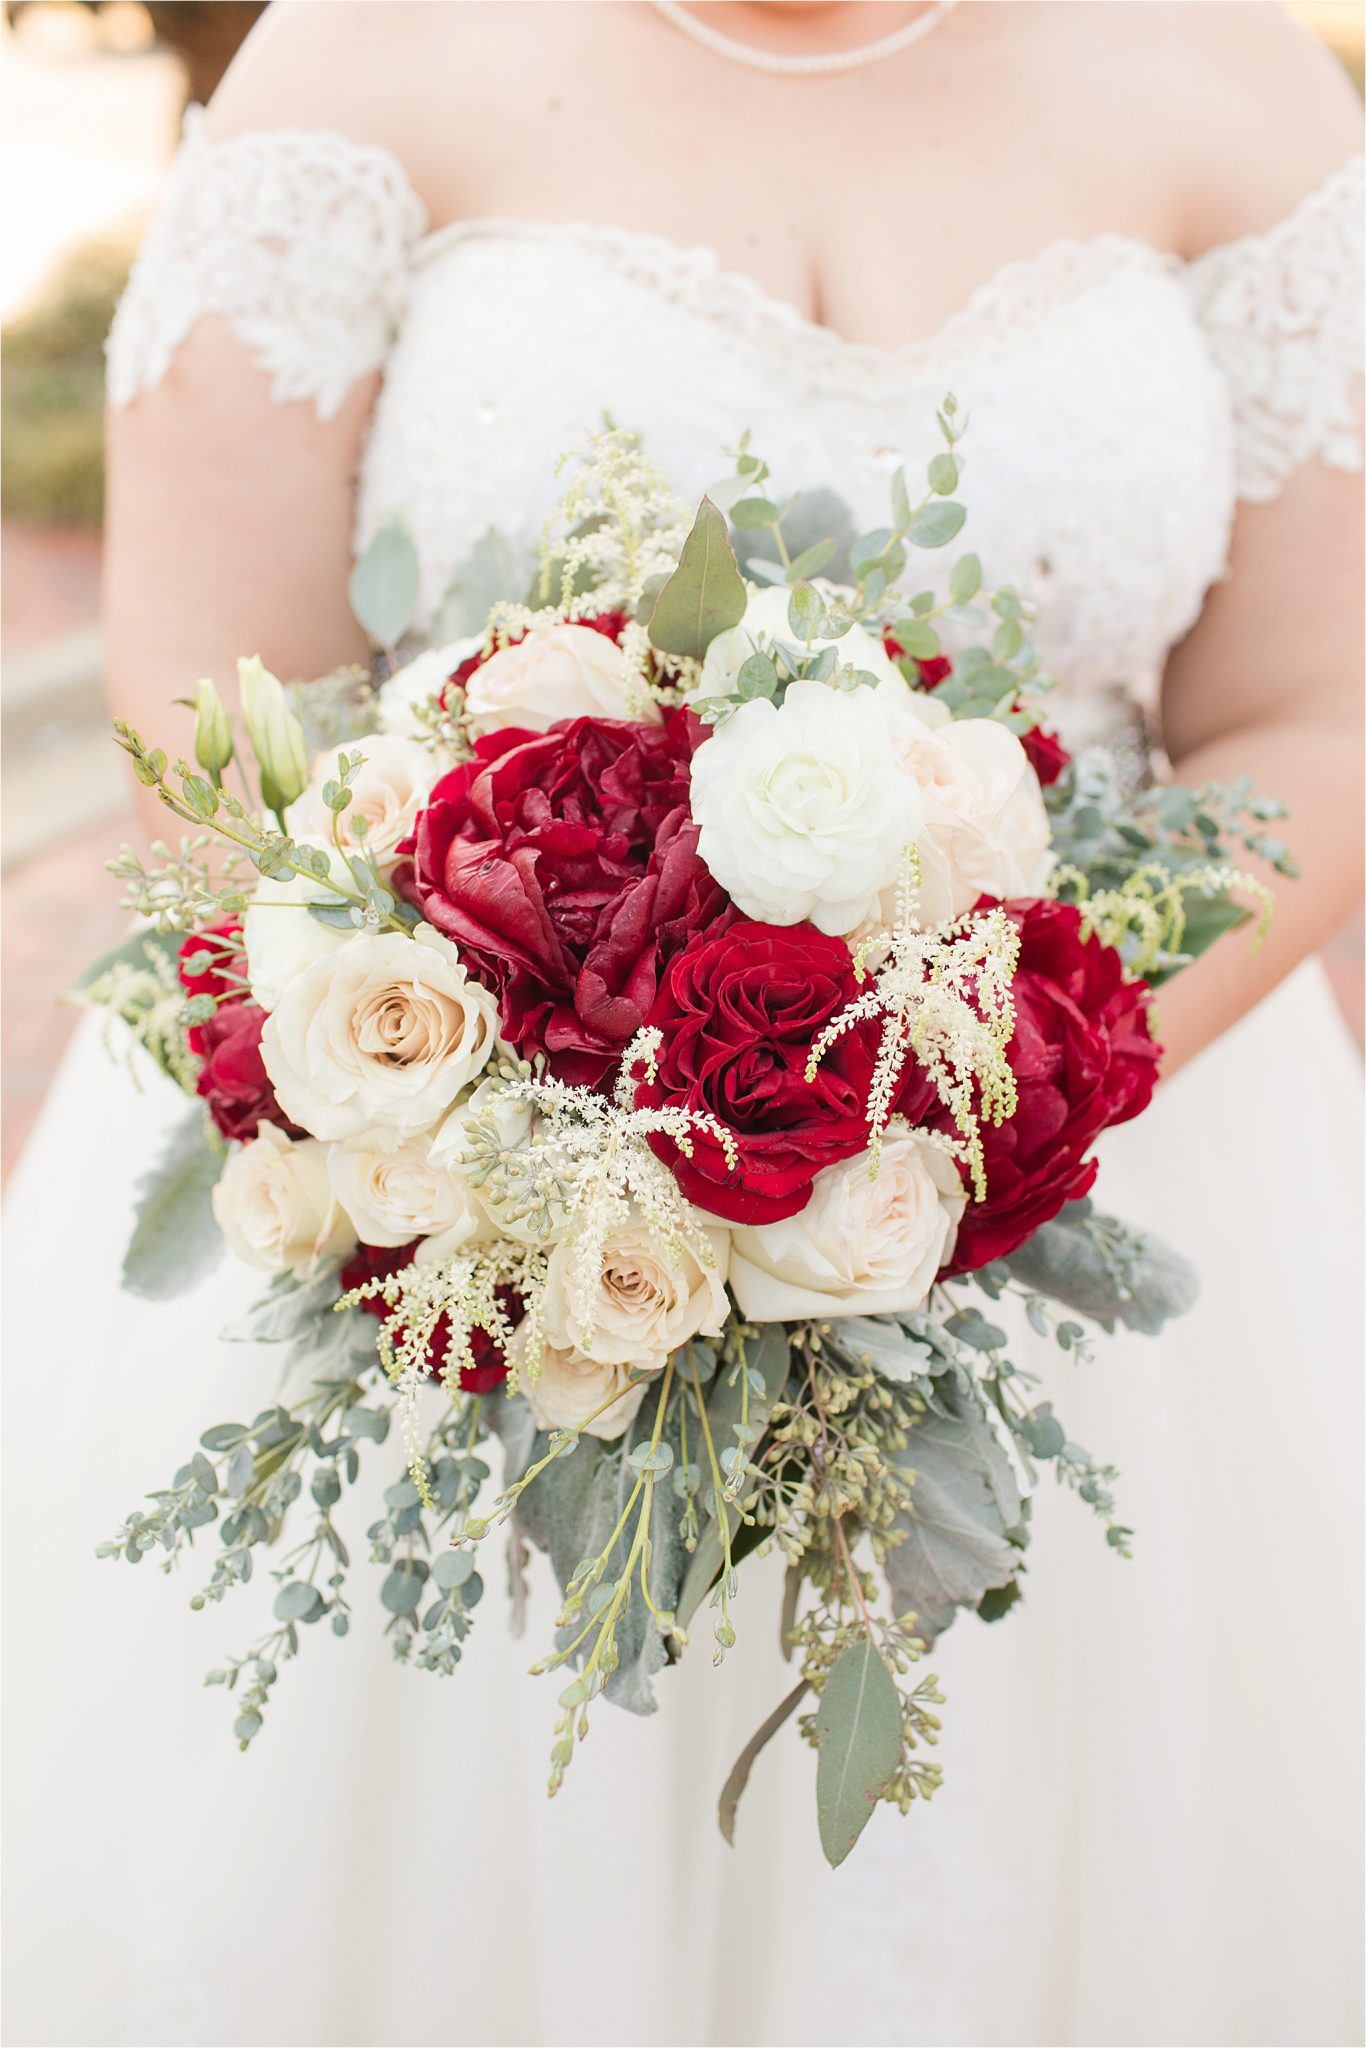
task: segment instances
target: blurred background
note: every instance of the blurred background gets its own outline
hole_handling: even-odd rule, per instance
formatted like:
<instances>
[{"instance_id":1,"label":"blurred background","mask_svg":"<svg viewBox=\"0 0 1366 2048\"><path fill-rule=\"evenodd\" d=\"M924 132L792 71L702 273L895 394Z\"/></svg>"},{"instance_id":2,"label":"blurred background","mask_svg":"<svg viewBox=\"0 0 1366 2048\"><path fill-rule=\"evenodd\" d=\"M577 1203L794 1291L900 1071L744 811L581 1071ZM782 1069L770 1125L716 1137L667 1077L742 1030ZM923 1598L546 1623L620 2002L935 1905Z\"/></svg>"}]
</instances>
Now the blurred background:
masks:
<instances>
[{"instance_id":1,"label":"blurred background","mask_svg":"<svg viewBox=\"0 0 1366 2048\"><path fill-rule=\"evenodd\" d=\"M3 821L0 827L0 895L3 911L3 1167L6 1172L22 1145L77 1014L57 1000L95 954L119 936L124 920L102 862L133 829L123 759L110 742L101 691L102 344L127 267L173 151L186 102L207 100L266 1L259 0L8 0L0 20L0 514L0 649L3 653ZM1359 0L1292 0L1291 10L1323 37L1362 87L1365 9ZM1362 1039L1363 925L1356 918L1325 956L1346 1015Z\"/></svg>"}]
</instances>

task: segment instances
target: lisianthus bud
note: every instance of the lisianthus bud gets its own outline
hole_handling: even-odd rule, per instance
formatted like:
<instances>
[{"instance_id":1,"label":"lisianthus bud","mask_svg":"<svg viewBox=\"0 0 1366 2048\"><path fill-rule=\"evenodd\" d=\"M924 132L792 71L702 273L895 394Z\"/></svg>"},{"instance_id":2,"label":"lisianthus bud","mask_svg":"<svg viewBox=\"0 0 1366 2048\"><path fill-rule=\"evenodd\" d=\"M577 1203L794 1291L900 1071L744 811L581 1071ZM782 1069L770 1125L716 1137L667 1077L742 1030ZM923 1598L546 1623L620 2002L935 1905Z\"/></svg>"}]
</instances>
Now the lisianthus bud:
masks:
<instances>
[{"instance_id":1,"label":"lisianthus bud","mask_svg":"<svg viewBox=\"0 0 1366 2048\"><path fill-rule=\"evenodd\" d=\"M194 705L196 716L194 739L194 752L197 763L217 781L232 756L233 748L232 736L224 706L213 682L206 678L198 681L194 688Z\"/></svg>"},{"instance_id":2,"label":"lisianthus bud","mask_svg":"<svg viewBox=\"0 0 1366 2048\"><path fill-rule=\"evenodd\" d=\"M303 726L288 704L281 682L266 669L258 656L239 660L238 671L244 722L260 768L263 799L271 809L281 811L300 796L308 782L308 761Z\"/></svg>"}]
</instances>

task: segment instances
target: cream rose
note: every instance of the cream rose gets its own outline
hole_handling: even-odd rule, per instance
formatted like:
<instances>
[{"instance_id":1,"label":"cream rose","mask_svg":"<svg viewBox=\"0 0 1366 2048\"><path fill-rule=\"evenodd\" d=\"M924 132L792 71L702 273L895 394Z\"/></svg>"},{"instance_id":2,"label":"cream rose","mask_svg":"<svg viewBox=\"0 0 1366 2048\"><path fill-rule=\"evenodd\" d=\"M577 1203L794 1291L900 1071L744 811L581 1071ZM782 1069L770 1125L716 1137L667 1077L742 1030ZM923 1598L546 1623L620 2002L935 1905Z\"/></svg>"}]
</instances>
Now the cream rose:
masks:
<instances>
[{"instance_id":1,"label":"cream rose","mask_svg":"<svg viewBox=\"0 0 1366 2048\"><path fill-rule=\"evenodd\" d=\"M474 1206L470 1194L432 1159L430 1143L423 1137L401 1141L392 1134L374 1133L329 1146L326 1166L333 1190L364 1245L395 1246L474 1224Z\"/></svg>"},{"instance_id":2,"label":"cream rose","mask_svg":"<svg viewBox=\"0 0 1366 2048\"><path fill-rule=\"evenodd\" d=\"M751 586L744 616L737 626L719 634L708 645L695 695L703 697L731 695L743 661L778 640L800 647L807 643L790 626L787 613L792 592L785 586ZM835 647L840 665L868 671L880 681L901 681L900 673L879 638L857 623L836 640L812 639L811 652L818 653L828 645ZM824 596L837 598L849 592L820 580L815 586Z\"/></svg>"},{"instance_id":3,"label":"cream rose","mask_svg":"<svg viewBox=\"0 0 1366 2048\"><path fill-rule=\"evenodd\" d=\"M347 852L365 852L382 869L393 865L400 841L409 836L442 768L431 749L415 739L377 734L349 742L315 759L308 789L286 810L286 824L293 837L332 843L333 814L321 794L326 781L339 779L339 757L361 755L363 761L351 784L351 803L339 814L338 835Z\"/></svg>"},{"instance_id":4,"label":"cream rose","mask_svg":"<svg viewBox=\"0 0 1366 2048\"><path fill-rule=\"evenodd\" d=\"M920 862L920 913L923 923L939 923L963 913L984 893L1004 899L1039 894L1050 867L1051 830L1039 783L1018 737L992 719L950 721L930 730L915 709L892 718L893 743L899 765L917 786L924 808L924 825L916 843Z\"/></svg>"},{"instance_id":5,"label":"cream rose","mask_svg":"<svg viewBox=\"0 0 1366 2048\"><path fill-rule=\"evenodd\" d=\"M466 975L454 945L428 925L419 925L413 935L358 933L287 984L262 1032L262 1057L285 1115L316 1137L339 1140L383 1129L407 1138L430 1130L485 1065L495 1044L497 1012L493 996Z\"/></svg>"},{"instance_id":6,"label":"cream rose","mask_svg":"<svg viewBox=\"0 0 1366 2048\"><path fill-rule=\"evenodd\" d=\"M920 836L924 810L917 790L894 756L888 712L880 691L865 687L842 692L810 680L791 685L781 706L759 698L733 712L692 758L691 808L700 828L698 851L709 869L747 916L782 927L807 919L825 934L847 935L872 914L899 871L902 850Z\"/></svg>"},{"instance_id":7,"label":"cream rose","mask_svg":"<svg viewBox=\"0 0 1366 2048\"><path fill-rule=\"evenodd\" d=\"M417 713L437 699L454 670L480 649L481 637L476 635L454 641L441 648L427 650L390 676L379 691L378 720L380 731L389 736L420 739L431 729Z\"/></svg>"},{"instance_id":8,"label":"cream rose","mask_svg":"<svg viewBox=\"0 0 1366 2048\"><path fill-rule=\"evenodd\" d=\"M729 1280L743 1315L758 1322L892 1312L919 1306L951 1251L967 1198L957 1168L941 1149L922 1136L894 1123L884 1136L878 1173L870 1180L867 1151L817 1173L810 1200L798 1214L784 1221L734 1229Z\"/></svg>"},{"instance_id":9,"label":"cream rose","mask_svg":"<svg viewBox=\"0 0 1366 2048\"><path fill-rule=\"evenodd\" d=\"M548 1344L543 1349L539 1369L534 1378L525 1364L525 1343L520 1341L527 1324L521 1324L508 1349L509 1364L521 1364L520 1384L538 1430L583 1428L585 1434L612 1441L623 1434L639 1410L647 1384L627 1385L642 1369L589 1356L574 1349ZM594 1417L592 1412L605 1402L611 1403ZM615 1390L619 1398L610 1400Z\"/></svg>"},{"instance_id":10,"label":"cream rose","mask_svg":"<svg viewBox=\"0 0 1366 2048\"><path fill-rule=\"evenodd\" d=\"M243 920L243 938L252 997L266 1010L273 1010L286 983L309 966L331 954L351 936L348 929L323 922L308 911L307 904L336 899L326 882L294 874L259 878ZM346 883L336 852L317 840L300 840L328 854L333 874Z\"/></svg>"},{"instance_id":11,"label":"cream rose","mask_svg":"<svg viewBox=\"0 0 1366 2048\"><path fill-rule=\"evenodd\" d=\"M542 732L558 720L588 715L658 724L661 712L650 702L629 700L622 650L604 634L583 625L566 624L532 628L522 639L493 654L471 676L466 687L466 709L476 733L488 733L511 725Z\"/></svg>"},{"instance_id":12,"label":"cream rose","mask_svg":"<svg viewBox=\"0 0 1366 2048\"><path fill-rule=\"evenodd\" d=\"M291 1141L276 1125L262 1123L256 1138L231 1154L212 1193L212 1211L230 1249L242 1260L268 1270L306 1274L325 1256L341 1253L355 1244L355 1232L336 1200L328 1175L326 1147L310 1139Z\"/></svg>"},{"instance_id":13,"label":"cream rose","mask_svg":"<svg viewBox=\"0 0 1366 2048\"><path fill-rule=\"evenodd\" d=\"M597 1287L586 1293L575 1276L573 1242L563 1240L550 1254L543 1305L544 1327L551 1343L561 1348L588 1350L595 1359L624 1365L659 1366L687 1340L700 1334L719 1335L729 1312L725 1287L729 1256L729 1230L719 1223L698 1226L713 1255L709 1266L685 1246L673 1264L644 1219L634 1218L607 1234Z\"/></svg>"}]
</instances>

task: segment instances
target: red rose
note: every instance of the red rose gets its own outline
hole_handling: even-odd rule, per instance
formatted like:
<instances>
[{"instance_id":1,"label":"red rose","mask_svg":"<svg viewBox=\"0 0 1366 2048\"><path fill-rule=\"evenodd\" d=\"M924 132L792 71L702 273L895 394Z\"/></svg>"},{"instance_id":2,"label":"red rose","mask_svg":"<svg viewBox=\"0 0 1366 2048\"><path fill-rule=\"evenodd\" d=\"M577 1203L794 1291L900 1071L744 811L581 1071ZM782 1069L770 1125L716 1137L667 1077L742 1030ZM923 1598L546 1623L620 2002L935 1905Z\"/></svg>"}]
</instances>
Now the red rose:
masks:
<instances>
[{"instance_id":1,"label":"red rose","mask_svg":"<svg viewBox=\"0 0 1366 2048\"><path fill-rule=\"evenodd\" d=\"M518 644L525 634L515 634L486 650L482 647L459 664L448 679L441 695L442 708L451 709L449 692L453 686L463 692L471 677L500 647ZM615 644L619 645L630 618L629 612L619 610L574 620L575 624L601 633Z\"/></svg>"},{"instance_id":2,"label":"red rose","mask_svg":"<svg viewBox=\"0 0 1366 2048\"><path fill-rule=\"evenodd\" d=\"M1048 786L1057 780L1072 758L1056 734L1041 726L1035 726L1020 735L1022 746L1041 786ZM919 687L933 692L952 674L952 662L943 655L926 659L916 659ZM904 648L889 631L883 633L884 644L891 658L898 661L904 657ZM1017 696L1012 708L1021 709L1021 701Z\"/></svg>"},{"instance_id":3,"label":"red rose","mask_svg":"<svg viewBox=\"0 0 1366 2048\"><path fill-rule=\"evenodd\" d=\"M562 723L541 736L507 729L478 740L474 758L439 781L405 851L415 856L395 879L429 922L456 941L467 965L500 995L503 1036L528 1055L543 1051L559 1079L596 1085L608 1074L651 1007L662 968L693 935L711 926L728 901L701 861L688 800L690 759L707 732L691 713L679 710L660 726L586 717Z\"/></svg>"},{"instance_id":4,"label":"red rose","mask_svg":"<svg viewBox=\"0 0 1366 2048\"><path fill-rule=\"evenodd\" d=\"M196 1084L197 1093L206 1102L215 1125L226 1139L245 1141L255 1136L261 1122L274 1122L293 1137L306 1136L280 1109L261 1057L260 1044L266 1013L247 992L245 957L240 948L240 923L230 920L187 938L181 947L178 972L188 996L211 995L217 1004L207 1021L187 1028L189 1050L203 1062ZM187 963L207 954L209 964L192 973Z\"/></svg>"},{"instance_id":5,"label":"red rose","mask_svg":"<svg viewBox=\"0 0 1366 2048\"><path fill-rule=\"evenodd\" d=\"M714 1115L735 1134L738 1157L732 1169L717 1138L695 1130L690 1159L663 1135L649 1141L690 1201L733 1222L758 1223L789 1217L804 1207L819 1169L863 1150L868 1141L867 1101L881 1026L868 1023L834 1041L810 1082L805 1072L813 1041L859 992L847 945L804 924L785 928L735 919L722 931L696 939L671 962L647 1021L663 1031L657 1080L637 1090L638 1106L679 1104ZM910 1066L896 1108L916 1120L934 1097L921 1072Z\"/></svg>"},{"instance_id":6,"label":"red rose","mask_svg":"<svg viewBox=\"0 0 1366 2048\"><path fill-rule=\"evenodd\" d=\"M1021 734L1021 744L1041 786L1048 786L1055 782L1070 763L1072 757L1055 733L1042 726L1034 726Z\"/></svg>"},{"instance_id":7,"label":"red rose","mask_svg":"<svg viewBox=\"0 0 1366 2048\"><path fill-rule=\"evenodd\" d=\"M1016 1027L1007 1052L1019 1092L1016 1114L1000 1127L983 1127L986 1200L967 1204L948 1273L966 1272L1007 1254L1070 1201L1087 1192L1095 1178L1096 1162L1085 1155L1101 1131L1136 1116L1152 1098L1160 1050L1149 1035L1147 984L1123 981L1119 954L1094 936L1083 938L1077 908L1049 900L1029 900L1004 906L1021 935L1022 951L1013 986Z\"/></svg>"},{"instance_id":8,"label":"red rose","mask_svg":"<svg viewBox=\"0 0 1366 2048\"><path fill-rule=\"evenodd\" d=\"M344 1293L373 1278L383 1278L409 1265L421 1240L414 1240L400 1248L360 1246L341 1268L340 1287ZM463 1391L478 1394L490 1392L505 1380L509 1370L500 1345L488 1331L480 1327L470 1331L470 1346L476 1364L460 1368L460 1384ZM437 1323L429 1346L427 1370L432 1377L439 1376L446 1362L450 1333L448 1318L442 1316ZM498 1288L496 1296L514 1324L522 1312L521 1298L512 1288ZM379 1295L365 1299L359 1306L382 1322L391 1312L389 1305Z\"/></svg>"}]
</instances>

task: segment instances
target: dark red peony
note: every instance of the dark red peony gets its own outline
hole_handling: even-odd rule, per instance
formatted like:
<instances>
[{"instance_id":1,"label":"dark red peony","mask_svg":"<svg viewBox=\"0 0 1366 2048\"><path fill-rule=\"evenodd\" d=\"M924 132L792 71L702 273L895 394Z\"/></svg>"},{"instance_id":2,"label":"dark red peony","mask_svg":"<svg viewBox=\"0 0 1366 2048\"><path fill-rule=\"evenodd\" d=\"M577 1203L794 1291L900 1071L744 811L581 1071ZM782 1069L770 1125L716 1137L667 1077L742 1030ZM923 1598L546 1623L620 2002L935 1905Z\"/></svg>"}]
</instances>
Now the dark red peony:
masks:
<instances>
[{"instance_id":1,"label":"dark red peony","mask_svg":"<svg viewBox=\"0 0 1366 2048\"><path fill-rule=\"evenodd\" d=\"M688 801L690 760L707 731L691 713L678 710L662 726L580 717L538 735L503 729L476 742L475 758L442 778L404 851L413 856L395 879L426 919L456 942L468 967L500 994L502 1034L526 1055L544 1051L559 1079L596 1086L610 1071L653 1003L662 970L692 936L711 927L728 901L701 861Z\"/></svg>"},{"instance_id":2,"label":"dark red peony","mask_svg":"<svg viewBox=\"0 0 1366 2048\"><path fill-rule=\"evenodd\" d=\"M451 709L450 693L452 686L463 691L476 671L500 649L495 645L486 651L482 647L459 664L448 678L440 698L444 708ZM599 632L615 644L619 645L631 615L622 609L575 620L574 624ZM525 635L513 633L502 645L517 645Z\"/></svg>"},{"instance_id":3,"label":"dark red peony","mask_svg":"<svg viewBox=\"0 0 1366 2048\"><path fill-rule=\"evenodd\" d=\"M1086 1154L1102 1130L1133 1118L1150 1102L1161 1051L1149 1035L1147 984L1122 980L1119 954L1094 936L1083 939L1077 908L1042 898L1005 905L1023 940L1013 990L1017 1023L1008 1054L1018 1088L1017 1114L998 1128L984 1127L986 1199L968 1202L948 1273L966 1272L1011 1252L1069 1201L1087 1192L1095 1177L1097 1163Z\"/></svg>"},{"instance_id":4,"label":"dark red peony","mask_svg":"<svg viewBox=\"0 0 1366 2048\"><path fill-rule=\"evenodd\" d=\"M340 1290L345 1293L371 1279L384 1278L410 1264L421 1239L399 1247L375 1247L360 1245L340 1270ZM508 1366L498 1342L486 1329L477 1328L470 1331L470 1345L476 1364L460 1368L460 1385L464 1392L480 1394L492 1391L507 1378ZM446 1316L438 1320L429 1349L428 1372L433 1378L439 1375L446 1362L450 1332ZM499 1302L515 1323L521 1311L521 1299L512 1288L497 1289ZM381 1295L365 1299L360 1306L382 1322L392 1311Z\"/></svg>"},{"instance_id":5,"label":"dark red peony","mask_svg":"<svg viewBox=\"0 0 1366 2048\"><path fill-rule=\"evenodd\" d=\"M818 1170L864 1149L868 1141L867 1098L881 1027L867 1023L841 1037L825 1054L812 1081L805 1077L812 1042L859 992L847 944L805 925L783 928L732 918L722 930L695 940L670 964L647 1022L663 1031L657 1080L637 1090L638 1106L679 1104L715 1115L735 1136L739 1158L732 1169L717 1138L694 1131L690 1159L663 1136L650 1139L689 1200L733 1222L762 1223L790 1216L805 1206ZM895 1108L918 1121L935 1098L923 1075L911 1065Z\"/></svg>"},{"instance_id":6,"label":"dark red peony","mask_svg":"<svg viewBox=\"0 0 1366 2048\"><path fill-rule=\"evenodd\" d=\"M185 939L179 955L179 980L189 996L211 995L217 1004L210 1018L187 1029L188 1048L203 1063L195 1085L221 1134L231 1140L250 1140L262 1122L273 1122L292 1136L305 1136L281 1111L261 1057L260 1040L267 1013L246 992L246 959L240 948L240 924L231 920ZM188 963L209 956L197 972L191 972Z\"/></svg>"}]
</instances>

